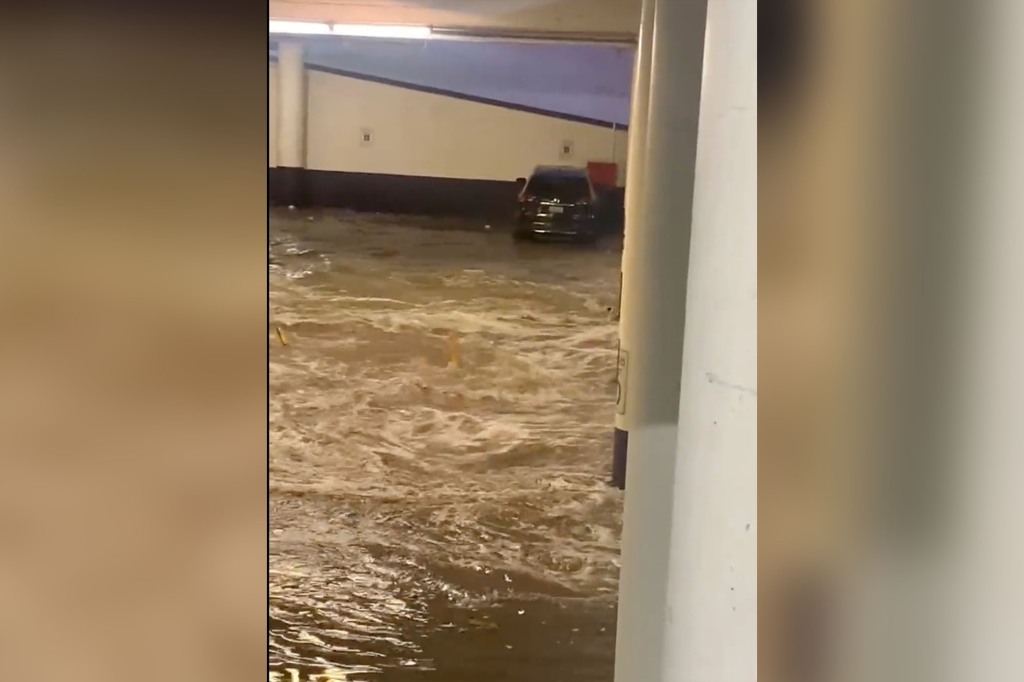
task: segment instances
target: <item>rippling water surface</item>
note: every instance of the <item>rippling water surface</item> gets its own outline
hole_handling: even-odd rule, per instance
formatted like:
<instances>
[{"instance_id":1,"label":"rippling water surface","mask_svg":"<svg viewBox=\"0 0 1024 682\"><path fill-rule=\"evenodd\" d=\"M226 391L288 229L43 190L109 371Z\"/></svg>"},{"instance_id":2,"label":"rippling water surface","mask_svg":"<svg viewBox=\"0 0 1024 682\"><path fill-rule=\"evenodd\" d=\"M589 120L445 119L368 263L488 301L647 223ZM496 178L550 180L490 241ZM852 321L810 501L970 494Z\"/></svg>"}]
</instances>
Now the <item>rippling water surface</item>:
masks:
<instances>
[{"instance_id":1,"label":"rippling water surface","mask_svg":"<svg viewBox=\"0 0 1024 682\"><path fill-rule=\"evenodd\" d=\"M610 312L617 302L619 246L587 248L514 244L506 233L347 216L308 216L291 213L271 217L270 328L270 669L288 680L326 673L347 680L396 680L565 682L611 680L621 495L607 487L613 414L616 325Z\"/></svg>"}]
</instances>

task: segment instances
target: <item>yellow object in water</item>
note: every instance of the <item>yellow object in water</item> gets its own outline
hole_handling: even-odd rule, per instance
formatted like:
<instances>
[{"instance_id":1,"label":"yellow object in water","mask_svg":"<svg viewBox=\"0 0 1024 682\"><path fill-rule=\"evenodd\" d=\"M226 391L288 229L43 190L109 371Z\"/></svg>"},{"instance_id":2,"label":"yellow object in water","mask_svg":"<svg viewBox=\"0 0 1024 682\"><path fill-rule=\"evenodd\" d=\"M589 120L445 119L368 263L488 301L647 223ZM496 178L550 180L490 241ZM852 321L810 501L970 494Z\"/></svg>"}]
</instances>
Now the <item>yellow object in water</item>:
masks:
<instances>
[{"instance_id":1,"label":"yellow object in water","mask_svg":"<svg viewBox=\"0 0 1024 682\"><path fill-rule=\"evenodd\" d=\"M461 357L459 341L457 334L453 333L448 336L448 367L460 367L461 363Z\"/></svg>"},{"instance_id":2,"label":"yellow object in water","mask_svg":"<svg viewBox=\"0 0 1024 682\"><path fill-rule=\"evenodd\" d=\"M279 327L275 327L278 338L282 346L287 346L288 343L281 328Z\"/></svg>"}]
</instances>

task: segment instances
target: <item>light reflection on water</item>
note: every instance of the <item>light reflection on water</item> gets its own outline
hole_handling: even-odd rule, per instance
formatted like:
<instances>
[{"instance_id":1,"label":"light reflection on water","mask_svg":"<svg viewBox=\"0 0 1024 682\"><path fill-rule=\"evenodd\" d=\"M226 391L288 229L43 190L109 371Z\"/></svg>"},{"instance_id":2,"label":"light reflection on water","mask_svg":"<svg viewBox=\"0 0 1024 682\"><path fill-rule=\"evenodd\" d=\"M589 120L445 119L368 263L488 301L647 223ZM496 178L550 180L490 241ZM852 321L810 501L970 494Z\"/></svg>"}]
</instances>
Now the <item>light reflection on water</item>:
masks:
<instances>
[{"instance_id":1,"label":"light reflection on water","mask_svg":"<svg viewBox=\"0 0 1024 682\"><path fill-rule=\"evenodd\" d=\"M271 482L270 669L286 676L345 671L349 680L610 680L621 497L606 486L613 409L616 326L609 309L617 302L618 248L581 249L514 245L506 234L400 227L392 221L288 215L271 220L270 402Z\"/></svg>"}]
</instances>

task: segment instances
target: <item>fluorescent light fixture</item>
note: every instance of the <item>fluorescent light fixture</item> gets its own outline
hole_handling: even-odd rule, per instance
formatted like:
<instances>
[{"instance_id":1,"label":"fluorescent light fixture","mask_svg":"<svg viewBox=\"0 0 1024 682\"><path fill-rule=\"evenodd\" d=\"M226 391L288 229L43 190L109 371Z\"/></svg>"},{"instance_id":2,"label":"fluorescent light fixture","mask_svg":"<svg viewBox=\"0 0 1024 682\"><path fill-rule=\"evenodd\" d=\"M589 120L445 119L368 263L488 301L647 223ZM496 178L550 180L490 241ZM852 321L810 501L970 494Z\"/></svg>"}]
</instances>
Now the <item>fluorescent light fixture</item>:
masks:
<instances>
[{"instance_id":1,"label":"fluorescent light fixture","mask_svg":"<svg viewBox=\"0 0 1024 682\"><path fill-rule=\"evenodd\" d=\"M426 39L431 37L432 31L429 26L350 24L332 24L316 22L286 21L269 20L269 34L316 35L331 35L361 37L390 38L403 39Z\"/></svg>"},{"instance_id":2,"label":"fluorescent light fixture","mask_svg":"<svg viewBox=\"0 0 1024 682\"><path fill-rule=\"evenodd\" d=\"M332 31L330 25L326 23L302 22L298 21L281 21L269 20L269 34L291 34L314 35L330 35Z\"/></svg>"},{"instance_id":3,"label":"fluorescent light fixture","mask_svg":"<svg viewBox=\"0 0 1024 682\"><path fill-rule=\"evenodd\" d=\"M429 26L385 25L334 24L331 28L334 35L349 36L408 39L426 39L431 37L432 31Z\"/></svg>"}]
</instances>

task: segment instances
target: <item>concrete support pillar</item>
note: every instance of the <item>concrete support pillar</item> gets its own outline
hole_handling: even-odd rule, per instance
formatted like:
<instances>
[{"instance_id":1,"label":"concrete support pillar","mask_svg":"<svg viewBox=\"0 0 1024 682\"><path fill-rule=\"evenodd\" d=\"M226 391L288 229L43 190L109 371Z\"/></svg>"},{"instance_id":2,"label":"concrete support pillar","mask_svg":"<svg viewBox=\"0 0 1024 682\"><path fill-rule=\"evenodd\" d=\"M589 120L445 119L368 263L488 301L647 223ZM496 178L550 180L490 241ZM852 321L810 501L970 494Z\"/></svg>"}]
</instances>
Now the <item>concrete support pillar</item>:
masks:
<instances>
[{"instance_id":1,"label":"concrete support pillar","mask_svg":"<svg viewBox=\"0 0 1024 682\"><path fill-rule=\"evenodd\" d=\"M635 59L628 141L625 187L625 233L627 240L631 230L635 232L643 222L641 194L647 154L647 136L651 80L652 48L655 0L643 0L637 53ZM628 382L628 351L623 355L620 341L617 374L618 393L613 442L612 485L623 490L625 486L626 460L628 445L629 424L627 419L625 387ZM620 277L620 294L619 311L621 316L622 302L622 288L625 277L624 272Z\"/></svg>"},{"instance_id":2,"label":"concrete support pillar","mask_svg":"<svg viewBox=\"0 0 1024 682\"><path fill-rule=\"evenodd\" d=\"M280 199L282 203L295 206L303 204L303 173L306 163L306 141L307 95L303 45L296 41L282 41L278 46L278 118L277 151L278 173L282 182Z\"/></svg>"},{"instance_id":3,"label":"concrete support pillar","mask_svg":"<svg viewBox=\"0 0 1024 682\"><path fill-rule=\"evenodd\" d=\"M756 257L757 231L757 75L757 2L729 0L686 2L659 0L656 9L646 228L686 227L692 212L692 235L687 241L689 256L675 261L676 272L688 273L688 287L676 281L668 288L648 290L678 312L686 309L685 337L676 362L665 366L663 372L679 371L676 420L638 424L631 435L628 488L626 493L615 679L620 682L754 682L757 678L757 508L756 398L757 302ZM694 31L704 33L706 11L706 68L699 108L700 128L695 160L688 152L694 71L700 78L701 54L693 55ZM684 212L682 198L667 199L665 192L684 193L684 182L694 187L692 209ZM684 240L652 237L662 248L682 248ZM647 262L658 266L662 260L651 257ZM638 356L649 347L640 343Z\"/></svg>"},{"instance_id":4,"label":"concrete support pillar","mask_svg":"<svg viewBox=\"0 0 1024 682\"><path fill-rule=\"evenodd\" d=\"M613 483L624 489L626 450L637 451L636 433L656 427L674 427L677 422L684 308L676 303L685 296L697 127L706 0L676 2L656 0L647 7L652 21L651 77L646 132L639 182L635 182L630 208L632 221L627 218L623 256L620 314L619 391L613 461Z\"/></svg>"},{"instance_id":5,"label":"concrete support pillar","mask_svg":"<svg viewBox=\"0 0 1024 682\"><path fill-rule=\"evenodd\" d=\"M662 660L665 644L665 602L670 551L669 540L675 465L690 229L706 11L706 0L656 0L654 4L652 61L646 161L638 194L643 222L627 226L623 256L620 331L620 400L620 423L626 426L630 456L627 467L615 675L620 682L663 680Z\"/></svg>"}]
</instances>

